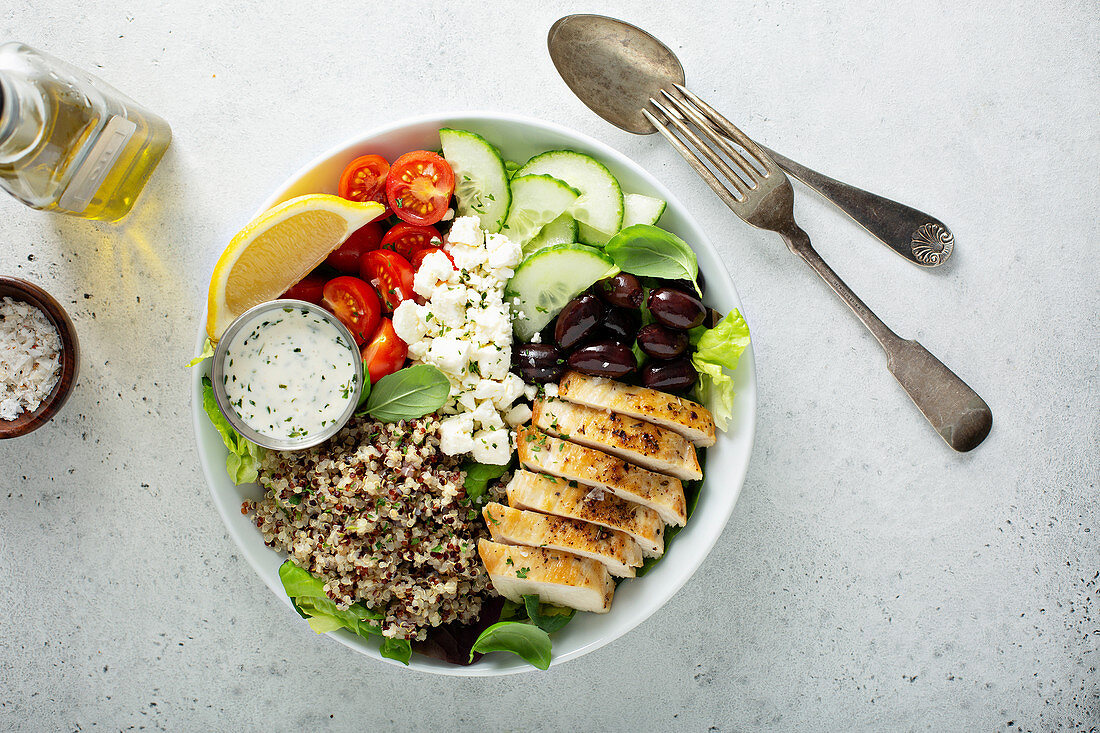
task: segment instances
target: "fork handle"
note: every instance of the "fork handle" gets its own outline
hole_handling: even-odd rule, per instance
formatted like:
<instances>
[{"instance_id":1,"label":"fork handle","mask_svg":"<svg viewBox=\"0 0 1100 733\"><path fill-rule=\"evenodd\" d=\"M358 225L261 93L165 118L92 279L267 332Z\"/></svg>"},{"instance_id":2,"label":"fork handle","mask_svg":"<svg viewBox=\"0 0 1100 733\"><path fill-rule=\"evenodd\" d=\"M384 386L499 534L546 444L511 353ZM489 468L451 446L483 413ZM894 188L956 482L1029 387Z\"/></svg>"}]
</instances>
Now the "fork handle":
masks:
<instances>
[{"instance_id":1,"label":"fork handle","mask_svg":"<svg viewBox=\"0 0 1100 733\"><path fill-rule=\"evenodd\" d=\"M887 355L887 367L922 413L951 448L962 453L971 450L984 440L992 426L992 413L986 402L960 378L916 341L902 339L881 321L874 313L843 281L813 248L808 235L793 223L789 230L780 232L790 249L804 259L810 266L851 309L881 345Z\"/></svg>"},{"instance_id":2,"label":"fork handle","mask_svg":"<svg viewBox=\"0 0 1100 733\"><path fill-rule=\"evenodd\" d=\"M935 267L943 264L952 254L954 243L953 234L943 222L919 210L821 174L766 147L761 146L784 170L800 180L836 206L876 238L909 261L924 267Z\"/></svg>"}]
</instances>

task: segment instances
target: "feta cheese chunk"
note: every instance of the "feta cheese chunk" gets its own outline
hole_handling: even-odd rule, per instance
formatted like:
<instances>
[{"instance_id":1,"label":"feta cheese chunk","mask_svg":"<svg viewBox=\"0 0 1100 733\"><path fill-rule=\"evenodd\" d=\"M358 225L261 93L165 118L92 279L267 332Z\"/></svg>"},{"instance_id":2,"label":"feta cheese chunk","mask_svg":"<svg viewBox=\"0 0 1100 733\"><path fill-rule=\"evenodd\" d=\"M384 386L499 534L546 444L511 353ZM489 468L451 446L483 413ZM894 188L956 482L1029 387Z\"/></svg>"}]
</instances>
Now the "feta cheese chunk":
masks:
<instances>
[{"instance_id":1,"label":"feta cheese chunk","mask_svg":"<svg viewBox=\"0 0 1100 733\"><path fill-rule=\"evenodd\" d=\"M512 448L510 431L505 428L491 430L482 430L474 434L472 453L474 460L484 464L501 465L507 464L511 457Z\"/></svg>"},{"instance_id":2,"label":"feta cheese chunk","mask_svg":"<svg viewBox=\"0 0 1100 733\"><path fill-rule=\"evenodd\" d=\"M488 252L487 265L491 270L510 269L518 265L522 258L522 249L520 245L501 234L492 233L486 237L486 248Z\"/></svg>"},{"instance_id":3,"label":"feta cheese chunk","mask_svg":"<svg viewBox=\"0 0 1100 733\"><path fill-rule=\"evenodd\" d=\"M475 446L473 435L473 419L470 413L465 413L445 418L440 421L440 448L446 455L454 455L471 452Z\"/></svg>"},{"instance_id":4,"label":"feta cheese chunk","mask_svg":"<svg viewBox=\"0 0 1100 733\"><path fill-rule=\"evenodd\" d=\"M394 311L392 318L392 323L397 336L407 344L412 344L425 336L428 330L424 318L425 308L411 300L407 300L400 303Z\"/></svg>"},{"instance_id":5,"label":"feta cheese chunk","mask_svg":"<svg viewBox=\"0 0 1100 733\"><path fill-rule=\"evenodd\" d=\"M525 403L519 403L505 413L504 419L507 424L512 427L527 423L532 418L532 409Z\"/></svg>"},{"instance_id":6,"label":"feta cheese chunk","mask_svg":"<svg viewBox=\"0 0 1100 733\"><path fill-rule=\"evenodd\" d=\"M441 336L433 339L426 355L426 361L433 364L448 376L461 377L466 373L469 343L450 336Z\"/></svg>"},{"instance_id":7,"label":"feta cheese chunk","mask_svg":"<svg viewBox=\"0 0 1100 733\"><path fill-rule=\"evenodd\" d=\"M455 218L448 236L448 242L453 245L457 243L473 247L480 247L484 242L484 234L480 227L480 219L474 215Z\"/></svg>"},{"instance_id":8,"label":"feta cheese chunk","mask_svg":"<svg viewBox=\"0 0 1100 733\"><path fill-rule=\"evenodd\" d=\"M425 258L414 276L413 289L416 294L426 299L430 298L441 282L457 282L458 274L451 262L442 251L429 253Z\"/></svg>"}]
</instances>

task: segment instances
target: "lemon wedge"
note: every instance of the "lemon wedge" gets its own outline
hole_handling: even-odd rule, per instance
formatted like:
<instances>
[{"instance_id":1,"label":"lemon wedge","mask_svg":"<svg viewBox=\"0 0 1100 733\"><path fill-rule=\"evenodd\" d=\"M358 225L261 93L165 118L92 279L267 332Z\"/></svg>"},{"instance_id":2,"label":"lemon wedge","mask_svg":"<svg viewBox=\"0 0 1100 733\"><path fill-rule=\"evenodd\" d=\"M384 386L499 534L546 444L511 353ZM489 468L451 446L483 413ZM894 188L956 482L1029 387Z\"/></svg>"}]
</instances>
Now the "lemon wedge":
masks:
<instances>
[{"instance_id":1,"label":"lemon wedge","mask_svg":"<svg viewBox=\"0 0 1100 733\"><path fill-rule=\"evenodd\" d=\"M314 269L355 230L376 218L385 210L378 202L358 202L327 194L309 194L280 203L257 217L235 235L217 262L209 285L207 333L214 342L235 318L252 306L275 299Z\"/></svg>"}]
</instances>

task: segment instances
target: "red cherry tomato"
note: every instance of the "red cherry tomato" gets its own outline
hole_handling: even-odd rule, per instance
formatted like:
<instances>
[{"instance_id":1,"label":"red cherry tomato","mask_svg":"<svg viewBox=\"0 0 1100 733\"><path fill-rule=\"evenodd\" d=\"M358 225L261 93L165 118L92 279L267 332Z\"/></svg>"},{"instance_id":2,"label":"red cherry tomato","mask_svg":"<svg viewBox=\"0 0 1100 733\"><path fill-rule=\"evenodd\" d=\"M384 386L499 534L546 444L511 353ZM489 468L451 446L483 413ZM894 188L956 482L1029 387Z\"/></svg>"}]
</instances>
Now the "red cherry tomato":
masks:
<instances>
[{"instance_id":1,"label":"red cherry tomato","mask_svg":"<svg viewBox=\"0 0 1100 733\"><path fill-rule=\"evenodd\" d=\"M402 222L391 228L382 239L380 249L391 249L407 259L411 259L412 255L420 249L427 247L436 248L442 246L442 238L438 231L435 227L409 224Z\"/></svg>"},{"instance_id":2,"label":"red cherry tomato","mask_svg":"<svg viewBox=\"0 0 1100 733\"><path fill-rule=\"evenodd\" d=\"M311 274L292 286L280 297L290 299L296 299L305 301L316 304L321 304L323 297L323 289L327 279L319 275Z\"/></svg>"},{"instance_id":3,"label":"red cherry tomato","mask_svg":"<svg viewBox=\"0 0 1100 733\"><path fill-rule=\"evenodd\" d=\"M441 220L448 208L454 189L454 174L448 163L439 155L426 151L416 151L403 155L393 163L386 180L386 194L387 202L394 214L407 223L424 225L433 224Z\"/></svg>"},{"instance_id":4,"label":"red cherry tomato","mask_svg":"<svg viewBox=\"0 0 1100 733\"><path fill-rule=\"evenodd\" d=\"M364 254L360 261L360 272L362 279L374 286L380 296L386 313L391 313L400 302L414 298L413 285L414 271L408 260L390 250L377 250Z\"/></svg>"},{"instance_id":5,"label":"red cherry tomato","mask_svg":"<svg viewBox=\"0 0 1100 733\"><path fill-rule=\"evenodd\" d=\"M381 223L369 222L353 232L343 244L328 255L325 262L342 273L359 274L359 261L362 254L376 249L380 246L382 235Z\"/></svg>"},{"instance_id":6,"label":"red cherry tomato","mask_svg":"<svg viewBox=\"0 0 1100 733\"><path fill-rule=\"evenodd\" d=\"M451 262L452 267L456 270L458 269L449 253L437 247L423 247L415 251L412 256L410 262L413 269L414 273L419 270L426 256L434 252L442 252Z\"/></svg>"},{"instance_id":7,"label":"red cherry tomato","mask_svg":"<svg viewBox=\"0 0 1100 733\"><path fill-rule=\"evenodd\" d=\"M387 161L380 156L374 154L361 156L353 160L344 170L340 178L338 192L341 197L357 201L376 201L386 206L386 182L390 167ZM381 217L389 216L388 209Z\"/></svg>"},{"instance_id":8,"label":"red cherry tomato","mask_svg":"<svg viewBox=\"0 0 1100 733\"><path fill-rule=\"evenodd\" d=\"M372 385L385 376L401 369L407 356L407 346L397 335L389 318L382 318L379 326L370 342L362 347L361 352L365 370L368 374Z\"/></svg>"},{"instance_id":9,"label":"red cherry tomato","mask_svg":"<svg viewBox=\"0 0 1100 733\"><path fill-rule=\"evenodd\" d=\"M323 306L334 314L350 329L358 345L364 343L375 331L379 322L381 306L377 295L373 288L361 279L350 276L340 276L327 282L323 289Z\"/></svg>"}]
</instances>

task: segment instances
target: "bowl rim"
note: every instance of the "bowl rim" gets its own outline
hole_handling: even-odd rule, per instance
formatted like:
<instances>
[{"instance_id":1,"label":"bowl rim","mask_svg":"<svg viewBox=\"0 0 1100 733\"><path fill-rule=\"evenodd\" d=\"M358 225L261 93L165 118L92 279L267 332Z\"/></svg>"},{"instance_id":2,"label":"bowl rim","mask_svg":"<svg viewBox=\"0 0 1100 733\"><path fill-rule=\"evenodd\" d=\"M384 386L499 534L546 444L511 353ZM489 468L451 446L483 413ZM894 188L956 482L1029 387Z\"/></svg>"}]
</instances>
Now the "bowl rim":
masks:
<instances>
[{"instance_id":1,"label":"bowl rim","mask_svg":"<svg viewBox=\"0 0 1100 733\"><path fill-rule=\"evenodd\" d=\"M668 209L679 213L686 225L698 234L692 241L693 248L704 249L721 266L721 256L689 209L656 176L615 148L586 134L556 123L520 114L480 110L457 110L402 118L393 122L373 127L346 139L315 156L284 179L252 214L251 219L289 197L286 193L314 170L339 155L349 155L370 140L422 125L447 126L457 122L522 125L574 140L641 178L667 202ZM741 368L747 368L748 382L738 394L738 410L743 412L742 433L744 458L735 474L723 477L723 487L732 495L722 516L712 515L719 521L718 527L671 582L661 587L660 592L651 593L641 612L614 631L569 651L553 655L552 667L584 655L620 638L649 618L669 601L695 573L713 549L729 520L746 477L755 440L757 416L757 386L754 349L751 343L741 358ZM228 532L256 574L287 607L293 605L277 585L278 579L271 580L261 561L245 543L230 520L233 513L219 500L210 466L220 463L209 460L199 435L205 415L201 407L201 368L196 368L192 377L192 413L195 439L208 489ZM385 663L408 670L451 676L486 677L525 673L536 669L520 660L516 665L488 669L473 665L432 666L418 663L415 654L409 666L380 656L376 649L364 649L350 632L339 630L327 635L360 653ZM745 316L745 310L728 269L722 266L718 275L723 278L731 299ZM200 353L205 341L205 301L195 344L195 354ZM712 276L708 270L708 283Z\"/></svg>"},{"instance_id":2,"label":"bowl rim","mask_svg":"<svg viewBox=\"0 0 1100 733\"><path fill-rule=\"evenodd\" d=\"M11 439L26 435L40 428L57 415L68 400L75 386L79 370L79 342L75 328L67 312L56 299L39 285L21 278L0 275L0 289L13 291L9 293L0 291L0 299L11 297L33 306L43 312L57 331L61 342L61 371L53 388L34 411L22 414L13 421L0 421L0 439Z\"/></svg>"}]
</instances>

